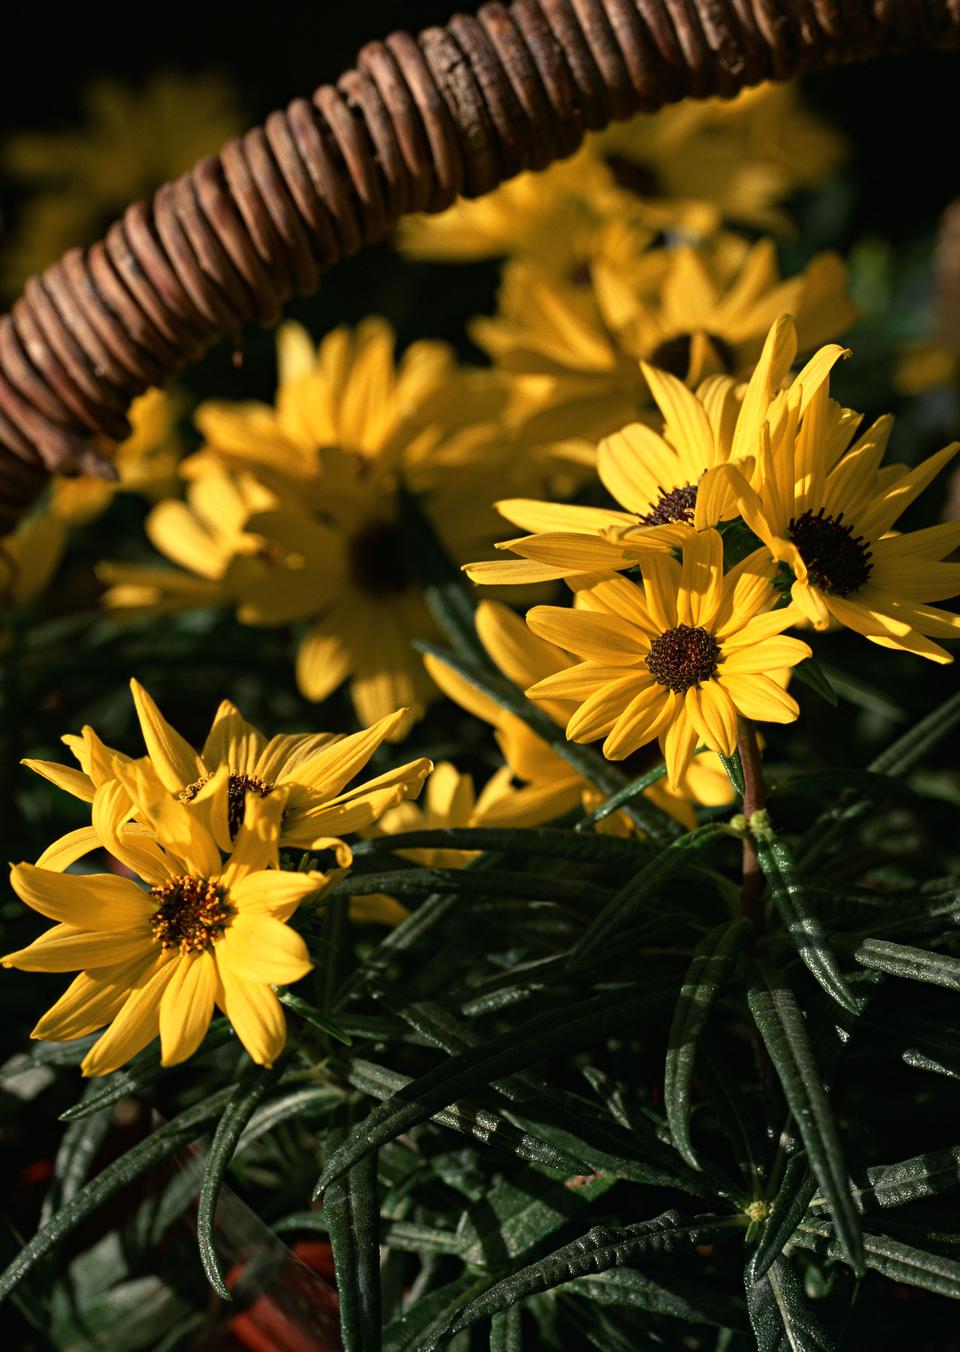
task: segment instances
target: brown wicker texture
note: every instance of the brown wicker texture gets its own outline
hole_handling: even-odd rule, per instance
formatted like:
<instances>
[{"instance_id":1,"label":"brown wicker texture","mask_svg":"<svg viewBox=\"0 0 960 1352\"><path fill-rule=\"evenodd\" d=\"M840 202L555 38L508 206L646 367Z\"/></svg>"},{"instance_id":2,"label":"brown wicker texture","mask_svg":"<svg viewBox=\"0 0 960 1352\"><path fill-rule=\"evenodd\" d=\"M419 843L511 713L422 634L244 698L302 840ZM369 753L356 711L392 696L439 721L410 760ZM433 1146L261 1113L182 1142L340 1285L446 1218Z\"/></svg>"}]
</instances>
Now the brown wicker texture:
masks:
<instances>
[{"instance_id":1,"label":"brown wicker texture","mask_svg":"<svg viewBox=\"0 0 960 1352\"><path fill-rule=\"evenodd\" d=\"M586 131L687 96L729 95L760 81L918 46L960 45L960 0L513 0L512 4L491 3L413 38L402 31L362 49L356 68L281 112L128 211L92 249L77 248L32 281L0 325L0 533L12 525L52 472L113 474L87 440L94 433L125 437L129 402L150 385L164 385L176 369L251 322L273 325L288 297L314 292L324 268L383 236L405 212L443 210L459 194L477 197L523 169L537 169L573 152Z\"/></svg>"}]
</instances>

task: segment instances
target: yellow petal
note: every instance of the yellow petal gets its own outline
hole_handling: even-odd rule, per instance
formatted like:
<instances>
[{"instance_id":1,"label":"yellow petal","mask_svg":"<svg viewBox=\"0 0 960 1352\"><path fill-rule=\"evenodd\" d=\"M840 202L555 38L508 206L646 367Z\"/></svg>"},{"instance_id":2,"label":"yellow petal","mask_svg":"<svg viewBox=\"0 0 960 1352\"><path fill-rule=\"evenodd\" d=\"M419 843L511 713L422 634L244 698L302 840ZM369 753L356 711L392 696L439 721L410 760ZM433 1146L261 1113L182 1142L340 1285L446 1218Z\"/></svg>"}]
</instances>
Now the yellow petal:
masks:
<instances>
[{"instance_id":1,"label":"yellow petal","mask_svg":"<svg viewBox=\"0 0 960 1352\"><path fill-rule=\"evenodd\" d=\"M181 735L164 719L151 695L133 678L130 684L146 748L162 782L169 791L176 793L204 776L203 762Z\"/></svg>"},{"instance_id":2,"label":"yellow petal","mask_svg":"<svg viewBox=\"0 0 960 1352\"><path fill-rule=\"evenodd\" d=\"M319 624L302 640L298 649L296 663L296 678L298 687L306 699L315 702L321 702L348 677L352 667L350 655L339 634L327 628L325 624Z\"/></svg>"},{"instance_id":3,"label":"yellow petal","mask_svg":"<svg viewBox=\"0 0 960 1352\"><path fill-rule=\"evenodd\" d=\"M604 742L603 753L609 760L621 760L657 737L671 715L671 707L665 689L651 680L650 684L638 691L623 710Z\"/></svg>"},{"instance_id":4,"label":"yellow petal","mask_svg":"<svg viewBox=\"0 0 960 1352\"><path fill-rule=\"evenodd\" d=\"M214 951L220 983L217 1000L251 1058L258 1064L271 1066L282 1051L286 1040L286 1028L283 1009L269 985L250 983L235 971L225 945L217 944Z\"/></svg>"},{"instance_id":5,"label":"yellow petal","mask_svg":"<svg viewBox=\"0 0 960 1352\"><path fill-rule=\"evenodd\" d=\"M282 921L287 920L308 897L319 895L328 884L328 879L323 873L315 871L305 873L270 870L264 870L246 875L231 889L230 900L243 915L268 914Z\"/></svg>"},{"instance_id":6,"label":"yellow petal","mask_svg":"<svg viewBox=\"0 0 960 1352\"><path fill-rule=\"evenodd\" d=\"M559 648L535 636L520 616L501 603L484 601L476 608L475 621L477 633L487 653L503 674L515 684L524 687L557 671L568 664L566 654Z\"/></svg>"},{"instance_id":7,"label":"yellow petal","mask_svg":"<svg viewBox=\"0 0 960 1352\"><path fill-rule=\"evenodd\" d=\"M133 990L108 1029L88 1053L81 1065L84 1076L98 1076L110 1073L130 1060L156 1037L159 1030L159 1007L164 991L176 968L177 959L170 958Z\"/></svg>"},{"instance_id":8,"label":"yellow petal","mask_svg":"<svg viewBox=\"0 0 960 1352\"><path fill-rule=\"evenodd\" d=\"M496 502L494 506L504 518L525 532L571 531L592 534L635 524L634 517L628 513L608 509L523 499L510 499Z\"/></svg>"},{"instance_id":9,"label":"yellow petal","mask_svg":"<svg viewBox=\"0 0 960 1352\"><path fill-rule=\"evenodd\" d=\"M648 673L635 673L603 685L584 700L567 723L566 734L568 740L584 743L608 734L631 701L645 688L650 678Z\"/></svg>"},{"instance_id":10,"label":"yellow petal","mask_svg":"<svg viewBox=\"0 0 960 1352\"><path fill-rule=\"evenodd\" d=\"M61 765L55 762L25 758L21 763L65 791L84 802L93 802L94 786L89 776L71 767Z\"/></svg>"},{"instance_id":11,"label":"yellow petal","mask_svg":"<svg viewBox=\"0 0 960 1352\"><path fill-rule=\"evenodd\" d=\"M83 930L67 924L61 924L48 931L26 948L3 956L0 961L4 967L14 967L21 970L59 972L91 969L110 966L137 958L154 943L148 927L132 931Z\"/></svg>"},{"instance_id":12,"label":"yellow petal","mask_svg":"<svg viewBox=\"0 0 960 1352\"><path fill-rule=\"evenodd\" d=\"M214 1006L217 984L216 967L211 953L205 949L177 957L160 1001L158 1027L161 1040L162 1064L168 1066L178 1064L190 1057L198 1048L208 1029Z\"/></svg>"},{"instance_id":13,"label":"yellow petal","mask_svg":"<svg viewBox=\"0 0 960 1352\"><path fill-rule=\"evenodd\" d=\"M539 563L529 559L483 561L463 565L463 570L476 585L526 585L558 580L567 575L567 570L562 566Z\"/></svg>"},{"instance_id":14,"label":"yellow petal","mask_svg":"<svg viewBox=\"0 0 960 1352\"><path fill-rule=\"evenodd\" d=\"M686 692L685 707L698 733L700 741L715 751L727 756L733 755L737 742L737 711L728 693L717 682L710 680L699 686L692 687Z\"/></svg>"},{"instance_id":15,"label":"yellow petal","mask_svg":"<svg viewBox=\"0 0 960 1352\"><path fill-rule=\"evenodd\" d=\"M716 680L727 691L740 714L750 719L780 723L790 723L798 717L799 707L794 699L788 694L769 675L735 673L727 675L722 668Z\"/></svg>"},{"instance_id":16,"label":"yellow petal","mask_svg":"<svg viewBox=\"0 0 960 1352\"><path fill-rule=\"evenodd\" d=\"M15 892L28 905L45 917L84 929L110 931L121 931L126 928L148 930L148 921L155 907L148 895L129 879L110 874L68 874L22 862L12 869L10 881Z\"/></svg>"},{"instance_id":17,"label":"yellow petal","mask_svg":"<svg viewBox=\"0 0 960 1352\"><path fill-rule=\"evenodd\" d=\"M258 915L245 909L236 915L215 946L219 962L225 950L232 969L245 981L282 985L297 981L313 968L303 938L288 926L264 911Z\"/></svg>"},{"instance_id":18,"label":"yellow petal","mask_svg":"<svg viewBox=\"0 0 960 1352\"><path fill-rule=\"evenodd\" d=\"M285 789L277 788L265 798L248 792L246 796L244 819L238 832L230 858L220 872L220 881L229 890L248 875L277 865L279 852L278 845L287 795Z\"/></svg>"},{"instance_id":19,"label":"yellow petal","mask_svg":"<svg viewBox=\"0 0 960 1352\"><path fill-rule=\"evenodd\" d=\"M230 700L223 700L218 708L203 748L202 762L211 772L223 763L236 775L253 775L260 755L266 744L266 739L255 727L245 720Z\"/></svg>"},{"instance_id":20,"label":"yellow petal","mask_svg":"<svg viewBox=\"0 0 960 1352\"><path fill-rule=\"evenodd\" d=\"M92 851L99 848L101 843L93 827L82 827L66 834L47 848L36 862L36 867L63 872L72 864Z\"/></svg>"},{"instance_id":21,"label":"yellow petal","mask_svg":"<svg viewBox=\"0 0 960 1352\"><path fill-rule=\"evenodd\" d=\"M718 531L710 529L693 536L684 544L681 578L677 601L678 623L710 629L717 615L723 591L723 542Z\"/></svg>"},{"instance_id":22,"label":"yellow petal","mask_svg":"<svg viewBox=\"0 0 960 1352\"><path fill-rule=\"evenodd\" d=\"M43 1015L31 1033L31 1038L60 1041L73 1040L93 1032L109 1023L125 1002L131 991L148 970L152 974L166 958L157 948L151 948L135 960L79 974L56 1003Z\"/></svg>"},{"instance_id":23,"label":"yellow petal","mask_svg":"<svg viewBox=\"0 0 960 1352\"><path fill-rule=\"evenodd\" d=\"M406 710L399 709L359 732L345 737L320 750L312 757L298 766L295 775L296 782L309 788L317 801L334 797L365 766L380 746L394 734L403 721Z\"/></svg>"},{"instance_id":24,"label":"yellow petal","mask_svg":"<svg viewBox=\"0 0 960 1352\"><path fill-rule=\"evenodd\" d=\"M674 702L671 720L660 738L667 769L667 784L674 792L678 790L695 752L698 740L698 732L688 713L683 698L673 695Z\"/></svg>"},{"instance_id":25,"label":"yellow petal","mask_svg":"<svg viewBox=\"0 0 960 1352\"><path fill-rule=\"evenodd\" d=\"M612 617L588 612L549 606L537 606L527 613L527 625L540 637L579 656L601 662L620 663L636 663L649 649L649 641L643 632L630 623L618 622Z\"/></svg>"}]
</instances>

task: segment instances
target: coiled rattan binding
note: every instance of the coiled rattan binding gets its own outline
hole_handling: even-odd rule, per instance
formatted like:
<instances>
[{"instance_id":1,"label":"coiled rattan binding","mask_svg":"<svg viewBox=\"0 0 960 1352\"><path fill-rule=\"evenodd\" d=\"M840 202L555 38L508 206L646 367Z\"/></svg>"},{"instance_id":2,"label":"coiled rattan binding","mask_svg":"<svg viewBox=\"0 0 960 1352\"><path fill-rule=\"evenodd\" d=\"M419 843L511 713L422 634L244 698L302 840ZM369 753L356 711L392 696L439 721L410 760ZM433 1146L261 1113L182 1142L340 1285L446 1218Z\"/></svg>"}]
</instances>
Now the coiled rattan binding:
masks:
<instances>
[{"instance_id":1,"label":"coiled rattan binding","mask_svg":"<svg viewBox=\"0 0 960 1352\"><path fill-rule=\"evenodd\" d=\"M585 132L685 97L730 96L749 84L915 47L960 45L960 0L517 0L491 4L413 37L400 31L361 50L356 68L278 113L156 193L151 202L136 202L91 249L75 249L26 285L24 294L0 321L0 533L14 523L52 473L112 475L111 467L88 442L97 433L119 440L129 433L126 410L137 393L159 385L225 335L237 338L246 324L274 325L288 297L313 293L325 268L383 236L405 212L443 210L459 194L477 197L524 169L537 169L574 152Z\"/></svg>"}]
</instances>

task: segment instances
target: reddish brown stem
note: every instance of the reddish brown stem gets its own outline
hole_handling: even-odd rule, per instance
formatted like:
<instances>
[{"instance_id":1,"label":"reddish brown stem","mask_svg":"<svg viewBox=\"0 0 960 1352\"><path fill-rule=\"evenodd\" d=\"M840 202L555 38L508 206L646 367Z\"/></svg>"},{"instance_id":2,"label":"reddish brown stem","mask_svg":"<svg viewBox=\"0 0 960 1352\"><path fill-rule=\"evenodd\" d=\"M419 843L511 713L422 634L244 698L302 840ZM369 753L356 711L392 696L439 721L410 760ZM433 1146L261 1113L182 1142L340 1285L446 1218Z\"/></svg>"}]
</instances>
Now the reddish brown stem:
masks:
<instances>
[{"instance_id":1,"label":"reddish brown stem","mask_svg":"<svg viewBox=\"0 0 960 1352\"><path fill-rule=\"evenodd\" d=\"M748 823L754 814L765 806L766 788L763 773L762 760L755 727L751 721L740 717L738 724L738 745L744 780L743 813ZM759 930L762 926L761 899L764 887L763 877L752 836L748 834L743 839L743 880L741 894L741 910Z\"/></svg>"}]
</instances>

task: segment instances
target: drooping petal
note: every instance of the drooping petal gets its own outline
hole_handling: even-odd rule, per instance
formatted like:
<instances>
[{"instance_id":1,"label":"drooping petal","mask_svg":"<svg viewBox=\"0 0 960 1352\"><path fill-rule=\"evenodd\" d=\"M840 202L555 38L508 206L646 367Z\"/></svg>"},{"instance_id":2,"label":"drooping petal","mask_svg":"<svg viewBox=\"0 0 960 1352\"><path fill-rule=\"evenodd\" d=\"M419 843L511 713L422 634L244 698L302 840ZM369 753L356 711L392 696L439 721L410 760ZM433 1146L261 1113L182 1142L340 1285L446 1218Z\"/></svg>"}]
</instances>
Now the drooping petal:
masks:
<instances>
[{"instance_id":1,"label":"drooping petal","mask_svg":"<svg viewBox=\"0 0 960 1352\"><path fill-rule=\"evenodd\" d=\"M217 867L221 883L229 890L247 875L278 865L278 845L287 794L283 788L277 788L265 798L251 793L246 794L244 818L237 835L231 856L222 870Z\"/></svg>"},{"instance_id":2,"label":"drooping petal","mask_svg":"<svg viewBox=\"0 0 960 1352\"><path fill-rule=\"evenodd\" d=\"M719 610L723 588L723 541L718 531L709 529L693 536L684 544L681 578L677 601L677 614L679 623L697 627L711 628Z\"/></svg>"},{"instance_id":3,"label":"drooping petal","mask_svg":"<svg viewBox=\"0 0 960 1352\"><path fill-rule=\"evenodd\" d=\"M60 998L40 1019L30 1035L36 1039L62 1041L77 1039L108 1024L125 1002L133 988L166 961L166 956L155 946L132 961L80 973Z\"/></svg>"},{"instance_id":4,"label":"drooping petal","mask_svg":"<svg viewBox=\"0 0 960 1352\"><path fill-rule=\"evenodd\" d=\"M207 948L178 957L173 966L173 970L160 1000L158 1024L162 1050L161 1061L164 1066L172 1066L186 1060L197 1050L208 1029L214 1006L217 985L215 961Z\"/></svg>"},{"instance_id":5,"label":"drooping petal","mask_svg":"<svg viewBox=\"0 0 960 1352\"><path fill-rule=\"evenodd\" d=\"M617 663L635 663L649 647L649 642L634 625L604 615L550 606L538 606L527 612L527 625L540 637L579 656L601 662Z\"/></svg>"},{"instance_id":6,"label":"drooping petal","mask_svg":"<svg viewBox=\"0 0 960 1352\"><path fill-rule=\"evenodd\" d=\"M107 1030L87 1054L80 1067L85 1076L101 1076L117 1069L130 1060L156 1037L159 1030L159 1012L162 996L177 966L177 959L172 957L133 990Z\"/></svg>"},{"instance_id":7,"label":"drooping petal","mask_svg":"<svg viewBox=\"0 0 960 1352\"><path fill-rule=\"evenodd\" d=\"M734 673L727 676L722 668L716 680L727 691L740 714L749 719L782 723L792 723L799 715L799 707L796 701L768 675Z\"/></svg>"},{"instance_id":8,"label":"drooping petal","mask_svg":"<svg viewBox=\"0 0 960 1352\"><path fill-rule=\"evenodd\" d=\"M525 687L565 667L568 659L561 649L535 636L520 616L501 603L484 601L477 608L474 616L477 633L488 654L503 674L518 686Z\"/></svg>"},{"instance_id":9,"label":"drooping petal","mask_svg":"<svg viewBox=\"0 0 960 1352\"><path fill-rule=\"evenodd\" d=\"M669 723L661 734L660 739L667 770L667 784L674 791L678 790L695 752L698 741L698 731L687 711L683 696L674 696L675 703L673 713Z\"/></svg>"},{"instance_id":10,"label":"drooping petal","mask_svg":"<svg viewBox=\"0 0 960 1352\"><path fill-rule=\"evenodd\" d=\"M651 680L650 684L639 690L632 698L618 717L603 745L603 754L610 760L621 760L656 738L669 721L672 713L671 701L665 688Z\"/></svg>"},{"instance_id":11,"label":"drooping petal","mask_svg":"<svg viewBox=\"0 0 960 1352\"><path fill-rule=\"evenodd\" d=\"M217 945L215 949L219 981L217 1001L252 1059L259 1065L271 1066L282 1051L286 1040L286 1027L283 1009L269 985L252 983L237 974L223 945Z\"/></svg>"},{"instance_id":12,"label":"drooping petal","mask_svg":"<svg viewBox=\"0 0 960 1352\"><path fill-rule=\"evenodd\" d=\"M711 680L687 690L685 700L687 712L697 730L701 742L720 754L731 756L736 748L737 740L737 711L728 693L715 681Z\"/></svg>"}]
</instances>

